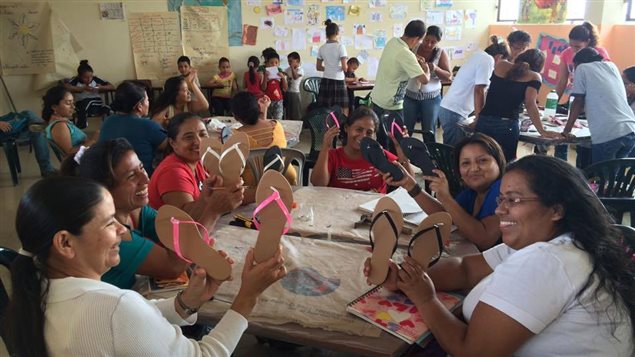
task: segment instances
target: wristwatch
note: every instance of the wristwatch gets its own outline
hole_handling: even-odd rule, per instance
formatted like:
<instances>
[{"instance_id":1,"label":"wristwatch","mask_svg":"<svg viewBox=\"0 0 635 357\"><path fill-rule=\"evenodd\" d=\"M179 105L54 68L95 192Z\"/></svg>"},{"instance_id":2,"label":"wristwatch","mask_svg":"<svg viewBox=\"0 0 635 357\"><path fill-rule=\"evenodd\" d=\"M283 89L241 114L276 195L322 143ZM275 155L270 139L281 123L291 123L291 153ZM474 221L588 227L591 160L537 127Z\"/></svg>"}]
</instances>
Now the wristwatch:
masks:
<instances>
[{"instance_id":1,"label":"wristwatch","mask_svg":"<svg viewBox=\"0 0 635 357\"><path fill-rule=\"evenodd\" d=\"M184 311L187 315L191 315L197 313L199 309L200 308L192 308L188 306L183 302L182 297L184 290L181 290L176 296L176 300L179 305Z\"/></svg>"}]
</instances>

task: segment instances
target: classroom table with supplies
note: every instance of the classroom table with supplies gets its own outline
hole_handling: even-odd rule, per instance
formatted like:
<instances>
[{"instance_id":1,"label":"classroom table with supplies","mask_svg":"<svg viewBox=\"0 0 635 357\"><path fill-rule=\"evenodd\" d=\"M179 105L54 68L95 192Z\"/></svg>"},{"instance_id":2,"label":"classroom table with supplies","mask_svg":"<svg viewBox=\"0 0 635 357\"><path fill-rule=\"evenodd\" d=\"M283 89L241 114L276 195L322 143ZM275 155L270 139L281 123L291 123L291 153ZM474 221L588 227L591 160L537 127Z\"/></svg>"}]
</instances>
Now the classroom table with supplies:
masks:
<instances>
[{"instance_id":1,"label":"classroom table with supplies","mask_svg":"<svg viewBox=\"0 0 635 357\"><path fill-rule=\"evenodd\" d=\"M284 130L287 143L287 147L291 148L299 143L303 123L302 121L286 120L279 120ZM213 116L209 118L205 118L205 120L209 119L209 123L207 125L208 132L220 134L221 129L225 126L229 126L233 129L239 129L242 125L234 117L228 116Z\"/></svg>"},{"instance_id":2,"label":"classroom table with supplies","mask_svg":"<svg viewBox=\"0 0 635 357\"><path fill-rule=\"evenodd\" d=\"M374 88L375 82L376 81L358 81L354 82L348 83L345 85L347 86L347 90L352 92L357 91L367 90L371 90Z\"/></svg>"}]
</instances>

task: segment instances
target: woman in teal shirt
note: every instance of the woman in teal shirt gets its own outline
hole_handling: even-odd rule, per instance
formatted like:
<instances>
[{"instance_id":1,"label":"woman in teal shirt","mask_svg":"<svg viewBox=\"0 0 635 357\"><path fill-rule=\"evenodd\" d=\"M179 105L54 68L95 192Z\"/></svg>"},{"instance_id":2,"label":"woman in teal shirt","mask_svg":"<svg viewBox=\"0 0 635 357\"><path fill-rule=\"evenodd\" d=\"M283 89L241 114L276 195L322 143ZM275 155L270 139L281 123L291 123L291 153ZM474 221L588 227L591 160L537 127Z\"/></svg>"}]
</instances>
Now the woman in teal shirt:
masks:
<instances>
[{"instance_id":1,"label":"woman in teal shirt","mask_svg":"<svg viewBox=\"0 0 635 357\"><path fill-rule=\"evenodd\" d=\"M154 226L157 211L148 206L148 187L149 179L142 164L131 145L124 139L120 138L112 140L101 141L89 148L79 159L79 166L74 158L70 158L64 161L62 168L64 174L80 176L100 182L109 190L113 198L116 210L115 219L130 230L131 239L122 241L120 245L120 264L114 267L102 276L102 280L120 288L131 288L135 282L135 274L145 275L156 278L170 279L178 277L186 269L186 263L169 250L160 245Z\"/></svg>"},{"instance_id":2,"label":"woman in teal shirt","mask_svg":"<svg viewBox=\"0 0 635 357\"><path fill-rule=\"evenodd\" d=\"M56 86L48 90L43 98L43 108L42 117L48 124L45 130L46 136L48 140L54 142L63 152L64 156L76 153L79 149L81 145L89 146L95 143L99 135L99 131L96 132L94 136L89 139L86 134L71 121L75 108L74 101L72 93L62 86Z\"/></svg>"}]
</instances>

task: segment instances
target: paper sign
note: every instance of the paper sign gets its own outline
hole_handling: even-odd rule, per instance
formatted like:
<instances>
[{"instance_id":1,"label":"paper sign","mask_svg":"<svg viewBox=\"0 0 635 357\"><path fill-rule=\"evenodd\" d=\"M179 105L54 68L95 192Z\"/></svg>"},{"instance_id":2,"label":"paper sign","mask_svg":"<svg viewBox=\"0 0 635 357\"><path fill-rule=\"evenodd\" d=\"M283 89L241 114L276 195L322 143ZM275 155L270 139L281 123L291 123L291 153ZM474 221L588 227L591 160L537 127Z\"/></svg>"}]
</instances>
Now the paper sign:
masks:
<instances>
[{"instance_id":1,"label":"paper sign","mask_svg":"<svg viewBox=\"0 0 635 357\"><path fill-rule=\"evenodd\" d=\"M365 24L353 24L354 34L359 35L367 34L366 33L366 28Z\"/></svg>"},{"instance_id":2,"label":"paper sign","mask_svg":"<svg viewBox=\"0 0 635 357\"><path fill-rule=\"evenodd\" d=\"M297 50L305 50L306 48L306 30L303 28L293 28L292 31L292 43L291 45L292 49Z\"/></svg>"},{"instance_id":3,"label":"paper sign","mask_svg":"<svg viewBox=\"0 0 635 357\"><path fill-rule=\"evenodd\" d=\"M303 6L305 5L305 1L303 0L288 0L287 3L290 6Z\"/></svg>"},{"instance_id":4,"label":"paper sign","mask_svg":"<svg viewBox=\"0 0 635 357\"><path fill-rule=\"evenodd\" d=\"M153 12L149 13L130 13L128 17L129 35L130 33L136 76L137 78L158 79L164 79L175 74L173 59L183 55L183 51L180 33L178 13L174 12Z\"/></svg>"},{"instance_id":5,"label":"paper sign","mask_svg":"<svg viewBox=\"0 0 635 357\"><path fill-rule=\"evenodd\" d=\"M282 9L280 5L278 4L270 4L266 6L266 11L268 16L274 16L272 15L282 14Z\"/></svg>"},{"instance_id":6,"label":"paper sign","mask_svg":"<svg viewBox=\"0 0 635 357\"><path fill-rule=\"evenodd\" d=\"M454 26L461 25L463 21L463 10L447 10L445 14L445 21L447 26Z\"/></svg>"},{"instance_id":7,"label":"paper sign","mask_svg":"<svg viewBox=\"0 0 635 357\"><path fill-rule=\"evenodd\" d=\"M122 20L126 17L124 17L123 2L116 2L114 3L99 3L100 15L100 20Z\"/></svg>"},{"instance_id":8,"label":"paper sign","mask_svg":"<svg viewBox=\"0 0 635 357\"><path fill-rule=\"evenodd\" d=\"M394 24L393 27L393 37L400 37L403 35L404 31L404 29L403 24L399 23L400 24Z\"/></svg>"},{"instance_id":9,"label":"paper sign","mask_svg":"<svg viewBox=\"0 0 635 357\"><path fill-rule=\"evenodd\" d=\"M390 18L396 20L403 20L406 18L408 9L407 5L395 5L390 7Z\"/></svg>"},{"instance_id":10,"label":"paper sign","mask_svg":"<svg viewBox=\"0 0 635 357\"><path fill-rule=\"evenodd\" d=\"M180 11L181 19L181 33L183 52L195 63L198 70L207 73L212 73L217 69L218 63L218 59L227 55L229 49L227 32L227 12L223 7L209 6L182 6Z\"/></svg>"},{"instance_id":11,"label":"paper sign","mask_svg":"<svg viewBox=\"0 0 635 357\"><path fill-rule=\"evenodd\" d=\"M379 63L379 59L375 57L369 57L367 61L367 74L368 78L375 78L377 74L378 65Z\"/></svg>"},{"instance_id":12,"label":"paper sign","mask_svg":"<svg viewBox=\"0 0 635 357\"><path fill-rule=\"evenodd\" d=\"M289 25L294 24L303 24L304 22L304 11L305 10L301 9L290 8L286 10L285 17L285 24Z\"/></svg>"},{"instance_id":13,"label":"paper sign","mask_svg":"<svg viewBox=\"0 0 635 357\"><path fill-rule=\"evenodd\" d=\"M274 36L279 37L287 37L289 33L289 29L286 27L280 26L276 26L274 29Z\"/></svg>"},{"instance_id":14,"label":"paper sign","mask_svg":"<svg viewBox=\"0 0 635 357\"><path fill-rule=\"evenodd\" d=\"M468 9L466 10L465 11L465 28L468 29L476 29L477 11L476 9Z\"/></svg>"},{"instance_id":15,"label":"paper sign","mask_svg":"<svg viewBox=\"0 0 635 357\"><path fill-rule=\"evenodd\" d=\"M444 24L445 14L443 11L431 10L427 11L426 12L426 19L425 23L429 25L435 25L439 26Z\"/></svg>"},{"instance_id":16,"label":"paper sign","mask_svg":"<svg viewBox=\"0 0 635 357\"><path fill-rule=\"evenodd\" d=\"M326 14L326 18L331 20L332 21L344 21L345 19L345 7L343 6L326 6L325 8Z\"/></svg>"},{"instance_id":17,"label":"paper sign","mask_svg":"<svg viewBox=\"0 0 635 357\"><path fill-rule=\"evenodd\" d=\"M465 58L465 51L464 47L460 46L456 46L458 47L455 47L453 59L461 59Z\"/></svg>"},{"instance_id":18,"label":"paper sign","mask_svg":"<svg viewBox=\"0 0 635 357\"><path fill-rule=\"evenodd\" d=\"M373 47L373 37L368 35L355 35L355 48L358 49L372 49Z\"/></svg>"},{"instance_id":19,"label":"paper sign","mask_svg":"<svg viewBox=\"0 0 635 357\"><path fill-rule=\"evenodd\" d=\"M353 16L359 16L361 11L360 7L356 5L350 5L348 11L348 15Z\"/></svg>"},{"instance_id":20,"label":"paper sign","mask_svg":"<svg viewBox=\"0 0 635 357\"><path fill-rule=\"evenodd\" d=\"M310 55L312 57L316 57L318 56L318 52L319 48L317 45L313 45L311 46Z\"/></svg>"},{"instance_id":21,"label":"paper sign","mask_svg":"<svg viewBox=\"0 0 635 357\"><path fill-rule=\"evenodd\" d=\"M369 18L370 22L381 22L383 18L383 17L382 13L378 12L372 12L369 14Z\"/></svg>"},{"instance_id":22,"label":"paper sign","mask_svg":"<svg viewBox=\"0 0 635 357\"><path fill-rule=\"evenodd\" d=\"M309 5L307 11L306 15L307 17L307 21L308 25L318 25L319 21L319 6L317 5Z\"/></svg>"},{"instance_id":23,"label":"paper sign","mask_svg":"<svg viewBox=\"0 0 635 357\"><path fill-rule=\"evenodd\" d=\"M452 7L453 5L453 0L436 0L436 7Z\"/></svg>"},{"instance_id":24,"label":"paper sign","mask_svg":"<svg viewBox=\"0 0 635 357\"><path fill-rule=\"evenodd\" d=\"M258 27L253 25L243 24L243 29L242 44L245 45L255 45L257 36Z\"/></svg>"},{"instance_id":25,"label":"paper sign","mask_svg":"<svg viewBox=\"0 0 635 357\"><path fill-rule=\"evenodd\" d=\"M385 48L386 42L386 31L384 30L376 30L374 34L375 35L374 40L374 47L377 49L381 49Z\"/></svg>"},{"instance_id":26,"label":"paper sign","mask_svg":"<svg viewBox=\"0 0 635 357\"><path fill-rule=\"evenodd\" d=\"M452 41L460 41L462 37L462 27L460 26L446 26L445 31L445 40Z\"/></svg>"},{"instance_id":27,"label":"paper sign","mask_svg":"<svg viewBox=\"0 0 635 357\"><path fill-rule=\"evenodd\" d=\"M369 6L370 8L381 7L385 7L387 4L387 0L369 0Z\"/></svg>"},{"instance_id":28,"label":"paper sign","mask_svg":"<svg viewBox=\"0 0 635 357\"><path fill-rule=\"evenodd\" d=\"M363 50L358 53L357 58L361 64L366 63L369 57L369 53L365 50Z\"/></svg>"}]
</instances>

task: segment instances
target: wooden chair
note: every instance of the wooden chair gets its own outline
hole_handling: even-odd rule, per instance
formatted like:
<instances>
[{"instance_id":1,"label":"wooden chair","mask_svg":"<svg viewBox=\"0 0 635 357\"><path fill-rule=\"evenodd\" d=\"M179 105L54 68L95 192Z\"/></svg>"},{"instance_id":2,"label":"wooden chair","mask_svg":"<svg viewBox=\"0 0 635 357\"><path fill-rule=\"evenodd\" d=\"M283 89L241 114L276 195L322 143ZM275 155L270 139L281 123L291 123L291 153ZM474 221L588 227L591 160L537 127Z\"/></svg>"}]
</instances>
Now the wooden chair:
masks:
<instances>
[{"instance_id":1,"label":"wooden chair","mask_svg":"<svg viewBox=\"0 0 635 357\"><path fill-rule=\"evenodd\" d=\"M434 161L439 169L443 171L447 178L451 195L454 197L463 189L460 178L460 174L454 164L454 147L444 144L432 142L427 142L426 145L433 161Z\"/></svg>"},{"instance_id":2,"label":"wooden chair","mask_svg":"<svg viewBox=\"0 0 635 357\"><path fill-rule=\"evenodd\" d=\"M616 222L621 224L624 213L630 212L631 225L635 224L633 220L635 217L635 200L634 196L635 186L635 158L625 158L623 159L616 159L595 163L584 169L584 173L589 182L595 190L598 197L614 217Z\"/></svg>"},{"instance_id":3,"label":"wooden chair","mask_svg":"<svg viewBox=\"0 0 635 357\"><path fill-rule=\"evenodd\" d=\"M290 165L296 166L297 180L297 186L303 186L304 182L302 173L306 162L306 157L302 152L296 149L288 148L281 148L282 155L284 159L285 172ZM257 149L251 150L247 162L255 179L256 183L259 182L264 172L263 156L268 149L266 147L261 149Z\"/></svg>"},{"instance_id":4,"label":"wooden chair","mask_svg":"<svg viewBox=\"0 0 635 357\"><path fill-rule=\"evenodd\" d=\"M316 102L319 93L319 89L321 78L319 77L308 77L302 81L302 86L304 90L310 94L311 98L311 103Z\"/></svg>"}]
</instances>

